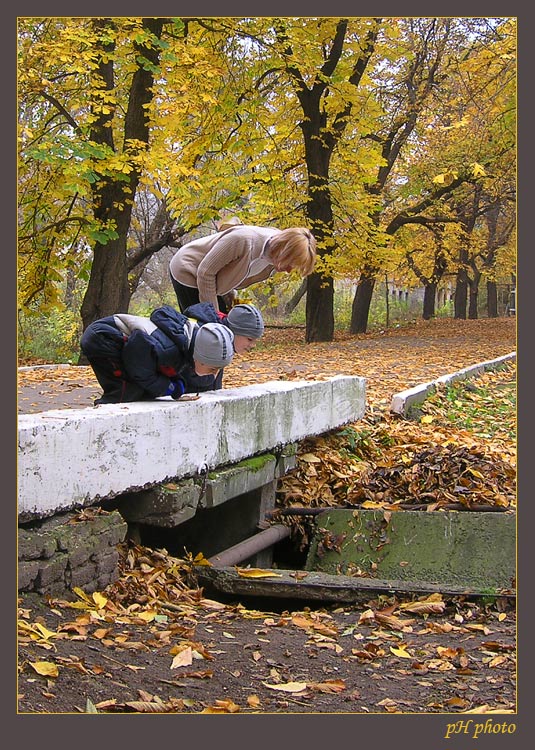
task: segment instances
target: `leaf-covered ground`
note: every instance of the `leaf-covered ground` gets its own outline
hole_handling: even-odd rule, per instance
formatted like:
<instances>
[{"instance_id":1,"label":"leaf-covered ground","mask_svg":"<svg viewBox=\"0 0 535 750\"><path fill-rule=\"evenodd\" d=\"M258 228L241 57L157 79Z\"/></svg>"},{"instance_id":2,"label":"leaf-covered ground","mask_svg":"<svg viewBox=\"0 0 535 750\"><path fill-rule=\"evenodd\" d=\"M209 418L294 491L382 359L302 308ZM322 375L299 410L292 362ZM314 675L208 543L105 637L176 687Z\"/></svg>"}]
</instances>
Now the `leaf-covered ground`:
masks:
<instances>
[{"instance_id":1,"label":"leaf-covered ground","mask_svg":"<svg viewBox=\"0 0 535 750\"><path fill-rule=\"evenodd\" d=\"M215 601L197 586L190 560L172 557L166 551L125 544L122 550L122 575L108 590L89 596L79 589L70 601L31 596L21 598L19 612L19 713L145 713L513 713L516 705L516 618L513 600L434 596L377 596L347 607L264 602ZM268 330L260 348L233 363L225 375L225 388L278 378L324 378L338 373L363 375L367 380L367 410L364 421L302 443L296 469L281 481L277 498L280 509L323 505L436 510L447 507L470 511L490 508L511 513L515 507L515 366L509 365L456 388L440 389L409 421L389 414L388 407L393 393L516 349L514 319L473 321L434 321L387 333L356 337L340 336L331 344L304 345L299 329ZM19 380L19 411L89 405L99 390L87 367L22 371ZM310 527L304 516L283 516L305 545Z\"/></svg>"},{"instance_id":2,"label":"leaf-covered ground","mask_svg":"<svg viewBox=\"0 0 535 750\"><path fill-rule=\"evenodd\" d=\"M47 604L29 598L21 604L19 632L19 712L277 713L435 713L480 712L512 713L515 709L515 613L506 599L491 603L445 599L439 595L397 601L394 597L378 597L353 606L264 611L239 603L227 604L204 597L196 587L188 587L184 563L161 552L133 547L126 552L123 573L119 581L104 592L88 596L80 592L75 602L52 600Z\"/></svg>"}]
</instances>

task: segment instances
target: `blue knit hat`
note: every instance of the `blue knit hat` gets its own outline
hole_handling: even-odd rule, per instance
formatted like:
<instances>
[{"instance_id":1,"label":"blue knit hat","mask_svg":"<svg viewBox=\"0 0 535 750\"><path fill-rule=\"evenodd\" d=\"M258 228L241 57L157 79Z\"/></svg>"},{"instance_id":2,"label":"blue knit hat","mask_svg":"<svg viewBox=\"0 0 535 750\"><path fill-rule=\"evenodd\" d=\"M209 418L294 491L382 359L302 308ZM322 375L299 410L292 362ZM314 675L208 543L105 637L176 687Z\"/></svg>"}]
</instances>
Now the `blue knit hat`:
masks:
<instances>
[{"instance_id":1,"label":"blue knit hat","mask_svg":"<svg viewBox=\"0 0 535 750\"><path fill-rule=\"evenodd\" d=\"M258 339L264 334L264 324L262 316L259 310L251 304L239 304L232 307L227 317L227 322L234 335L239 335L251 338Z\"/></svg>"}]
</instances>

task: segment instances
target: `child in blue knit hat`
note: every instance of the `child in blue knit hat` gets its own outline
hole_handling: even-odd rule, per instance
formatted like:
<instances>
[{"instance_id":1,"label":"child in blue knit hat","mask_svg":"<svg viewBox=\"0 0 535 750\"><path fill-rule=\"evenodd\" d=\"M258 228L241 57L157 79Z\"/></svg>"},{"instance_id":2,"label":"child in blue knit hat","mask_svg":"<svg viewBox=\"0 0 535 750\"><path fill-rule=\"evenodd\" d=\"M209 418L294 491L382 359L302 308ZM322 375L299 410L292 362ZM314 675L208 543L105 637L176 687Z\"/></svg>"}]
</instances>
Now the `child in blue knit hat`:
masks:
<instances>
[{"instance_id":1,"label":"child in blue knit hat","mask_svg":"<svg viewBox=\"0 0 535 750\"><path fill-rule=\"evenodd\" d=\"M243 303L234 305L227 314L216 311L213 305L208 302L202 302L190 306L184 310L184 314L202 326L212 322L221 322L229 328L234 335L234 350L236 354L242 354L252 350L264 332L264 322L260 312L254 305ZM222 370L216 377L215 389L222 388Z\"/></svg>"}]
</instances>

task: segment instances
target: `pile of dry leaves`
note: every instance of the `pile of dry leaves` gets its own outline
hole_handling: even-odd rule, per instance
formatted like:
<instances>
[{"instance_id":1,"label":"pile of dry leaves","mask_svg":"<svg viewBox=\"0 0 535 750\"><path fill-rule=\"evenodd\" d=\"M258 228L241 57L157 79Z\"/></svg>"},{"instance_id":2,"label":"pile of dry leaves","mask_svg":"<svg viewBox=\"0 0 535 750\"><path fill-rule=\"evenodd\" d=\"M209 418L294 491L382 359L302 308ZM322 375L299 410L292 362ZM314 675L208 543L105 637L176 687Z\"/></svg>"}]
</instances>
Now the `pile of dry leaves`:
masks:
<instances>
[{"instance_id":1,"label":"pile of dry leaves","mask_svg":"<svg viewBox=\"0 0 535 750\"><path fill-rule=\"evenodd\" d=\"M478 389L471 382L455 385L452 398L464 415L468 398L478 415L480 432L456 426L450 420L451 412L442 387L428 399L413 419L404 419L376 410L373 417L335 431L328 435L308 439L301 444L296 469L279 481L278 505L286 514L276 520L292 524L303 536L302 547L308 543L307 525L297 518L298 511L308 508L337 507L395 510L434 510L509 511L516 509L516 447L514 435L515 408L509 403L504 405L497 420L496 415L501 385L515 383L515 363L511 363L498 370L485 373L477 379ZM486 413L483 400L491 399ZM296 516L290 515L292 509L296 511ZM490 429L497 434L488 435Z\"/></svg>"}]
</instances>

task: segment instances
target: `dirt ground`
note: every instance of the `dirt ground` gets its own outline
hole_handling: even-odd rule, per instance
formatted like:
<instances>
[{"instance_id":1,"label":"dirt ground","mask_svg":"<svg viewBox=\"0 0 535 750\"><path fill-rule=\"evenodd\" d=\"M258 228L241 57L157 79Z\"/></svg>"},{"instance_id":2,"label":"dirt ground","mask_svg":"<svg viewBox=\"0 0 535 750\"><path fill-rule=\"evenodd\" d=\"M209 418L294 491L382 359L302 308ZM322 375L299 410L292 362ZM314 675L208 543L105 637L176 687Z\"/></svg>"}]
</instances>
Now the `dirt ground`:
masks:
<instances>
[{"instance_id":1,"label":"dirt ground","mask_svg":"<svg viewBox=\"0 0 535 750\"><path fill-rule=\"evenodd\" d=\"M23 629L19 645L19 713L405 713L514 713L516 705L516 618L513 604L505 599L491 603L442 599L443 609L440 613L412 614L391 597L371 599L351 606L316 606L282 609L280 602L227 602L201 597L177 606L177 612L162 606L157 615L143 611L119 616L111 609L76 610L29 595L21 603L22 620L32 624L34 640ZM37 669L45 670L44 664L54 664L56 676L38 674Z\"/></svg>"},{"instance_id":2,"label":"dirt ground","mask_svg":"<svg viewBox=\"0 0 535 750\"><path fill-rule=\"evenodd\" d=\"M516 642L517 630L514 598L376 595L347 606L278 600L235 601L198 588L190 563L170 557L166 550L154 550L125 543L119 581L93 596L77 591L67 600L27 595L19 598L18 714L108 713L385 714L515 713L517 702ZM395 392L482 361L499 357L516 349L515 320L506 318L493 321L432 321L404 330L358 337L341 336L331 344L305 345L300 330L267 331L264 345L230 366L223 386L231 387L278 378L321 378L339 373L364 375L367 379L368 413L384 411ZM90 405L100 390L88 368L22 370L19 374L19 413L53 408L78 408Z\"/></svg>"}]
</instances>

